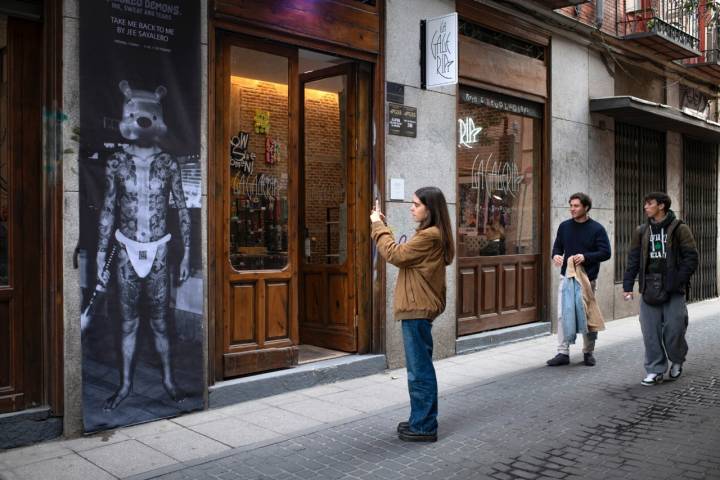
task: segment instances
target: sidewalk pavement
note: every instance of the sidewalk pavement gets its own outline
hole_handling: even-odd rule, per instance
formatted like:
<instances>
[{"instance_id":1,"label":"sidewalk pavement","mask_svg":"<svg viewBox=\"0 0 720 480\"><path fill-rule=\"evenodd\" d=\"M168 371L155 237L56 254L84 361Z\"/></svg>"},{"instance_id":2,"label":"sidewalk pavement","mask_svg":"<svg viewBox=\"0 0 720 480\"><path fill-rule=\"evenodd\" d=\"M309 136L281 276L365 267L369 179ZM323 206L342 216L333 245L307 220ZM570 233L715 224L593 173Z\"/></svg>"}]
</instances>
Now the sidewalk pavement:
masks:
<instances>
[{"instance_id":1,"label":"sidewalk pavement","mask_svg":"<svg viewBox=\"0 0 720 480\"><path fill-rule=\"evenodd\" d=\"M201 463L210 458L218 459L322 431L403 407L408 408L408 396L404 368L376 375L324 385L142 425L114 430L78 439L53 441L0 453L0 480L31 479L78 479L149 478L161 473L175 471ZM470 354L448 358L435 362L441 397L475 386L488 384L537 369L556 353L556 339L554 335L504 345ZM609 322L607 330L600 334L596 350L600 366L604 360L603 351L627 342L641 346L641 336L637 316ZM714 316L720 312L720 299L690 305L691 331L694 318ZM642 357L638 356L636 363L624 373L639 382L643 375ZM583 358L579 343L570 350L574 364ZM388 423L387 428L393 430L394 424Z\"/></svg>"}]
</instances>

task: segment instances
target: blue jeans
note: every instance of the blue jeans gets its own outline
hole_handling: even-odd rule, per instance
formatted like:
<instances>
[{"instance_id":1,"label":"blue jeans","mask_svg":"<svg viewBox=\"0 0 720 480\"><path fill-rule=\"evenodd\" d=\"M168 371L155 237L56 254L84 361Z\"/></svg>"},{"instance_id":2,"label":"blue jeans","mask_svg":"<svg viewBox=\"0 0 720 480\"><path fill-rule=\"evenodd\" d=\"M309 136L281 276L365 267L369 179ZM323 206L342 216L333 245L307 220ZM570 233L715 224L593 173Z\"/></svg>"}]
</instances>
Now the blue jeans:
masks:
<instances>
[{"instance_id":1,"label":"blue jeans","mask_svg":"<svg viewBox=\"0 0 720 480\"><path fill-rule=\"evenodd\" d=\"M437 429L438 399L438 392L435 372L432 361L433 342L431 332L432 324L428 319L402 320L402 328L406 362L411 411L409 421L410 429L414 432L424 434L436 433Z\"/></svg>"}]
</instances>

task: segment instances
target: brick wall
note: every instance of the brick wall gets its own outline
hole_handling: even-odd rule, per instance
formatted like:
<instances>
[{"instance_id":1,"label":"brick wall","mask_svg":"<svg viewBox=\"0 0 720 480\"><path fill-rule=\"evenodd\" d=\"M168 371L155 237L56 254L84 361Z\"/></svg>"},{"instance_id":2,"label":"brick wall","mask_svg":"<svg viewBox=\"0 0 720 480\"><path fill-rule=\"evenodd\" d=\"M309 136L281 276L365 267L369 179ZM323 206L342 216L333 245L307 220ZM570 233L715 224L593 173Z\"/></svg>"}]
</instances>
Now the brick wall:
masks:
<instances>
[{"instance_id":1,"label":"brick wall","mask_svg":"<svg viewBox=\"0 0 720 480\"><path fill-rule=\"evenodd\" d=\"M305 172L304 176L305 204L305 222L312 240L312 263L338 263L339 257L325 256L345 254L345 235L341 237L338 232L346 230L346 187L345 174L346 160L341 111L344 111L343 98L337 94L306 90L305 109ZM328 244L328 231L330 235Z\"/></svg>"},{"instance_id":2,"label":"brick wall","mask_svg":"<svg viewBox=\"0 0 720 480\"><path fill-rule=\"evenodd\" d=\"M611 35L617 35L616 24L618 18L622 18L624 10L624 0L605 0L604 4L602 32ZM580 5L576 15L576 7L568 7L557 10L557 12L591 26L596 26L595 20L596 14L596 2L589 2Z\"/></svg>"}]
</instances>

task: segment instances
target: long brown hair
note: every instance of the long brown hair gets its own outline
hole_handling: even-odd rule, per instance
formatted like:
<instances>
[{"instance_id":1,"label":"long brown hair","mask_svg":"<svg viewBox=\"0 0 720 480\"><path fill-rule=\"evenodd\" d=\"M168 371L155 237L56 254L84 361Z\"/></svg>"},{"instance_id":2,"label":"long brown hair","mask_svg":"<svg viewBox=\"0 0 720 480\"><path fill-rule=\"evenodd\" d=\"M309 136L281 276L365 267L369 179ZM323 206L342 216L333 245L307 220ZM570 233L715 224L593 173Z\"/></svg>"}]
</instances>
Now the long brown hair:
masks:
<instances>
[{"instance_id":1,"label":"long brown hair","mask_svg":"<svg viewBox=\"0 0 720 480\"><path fill-rule=\"evenodd\" d=\"M454 242L448 209L445 197L440 189L436 187L423 187L413 192L421 202L428 209L428 216L419 224L419 231L436 225L440 231L441 239L444 255L445 264L450 265L454 259L455 253L455 247Z\"/></svg>"}]
</instances>

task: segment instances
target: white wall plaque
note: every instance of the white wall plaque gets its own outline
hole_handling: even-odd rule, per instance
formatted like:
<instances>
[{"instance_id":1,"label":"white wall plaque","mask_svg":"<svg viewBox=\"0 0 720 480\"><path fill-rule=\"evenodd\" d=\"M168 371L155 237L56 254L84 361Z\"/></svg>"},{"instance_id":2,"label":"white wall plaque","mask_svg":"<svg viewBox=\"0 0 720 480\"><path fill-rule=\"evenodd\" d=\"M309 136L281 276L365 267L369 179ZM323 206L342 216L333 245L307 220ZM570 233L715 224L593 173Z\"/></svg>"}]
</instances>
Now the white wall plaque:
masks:
<instances>
[{"instance_id":1,"label":"white wall plaque","mask_svg":"<svg viewBox=\"0 0 720 480\"><path fill-rule=\"evenodd\" d=\"M390 178L390 200L404 200L404 178Z\"/></svg>"}]
</instances>

